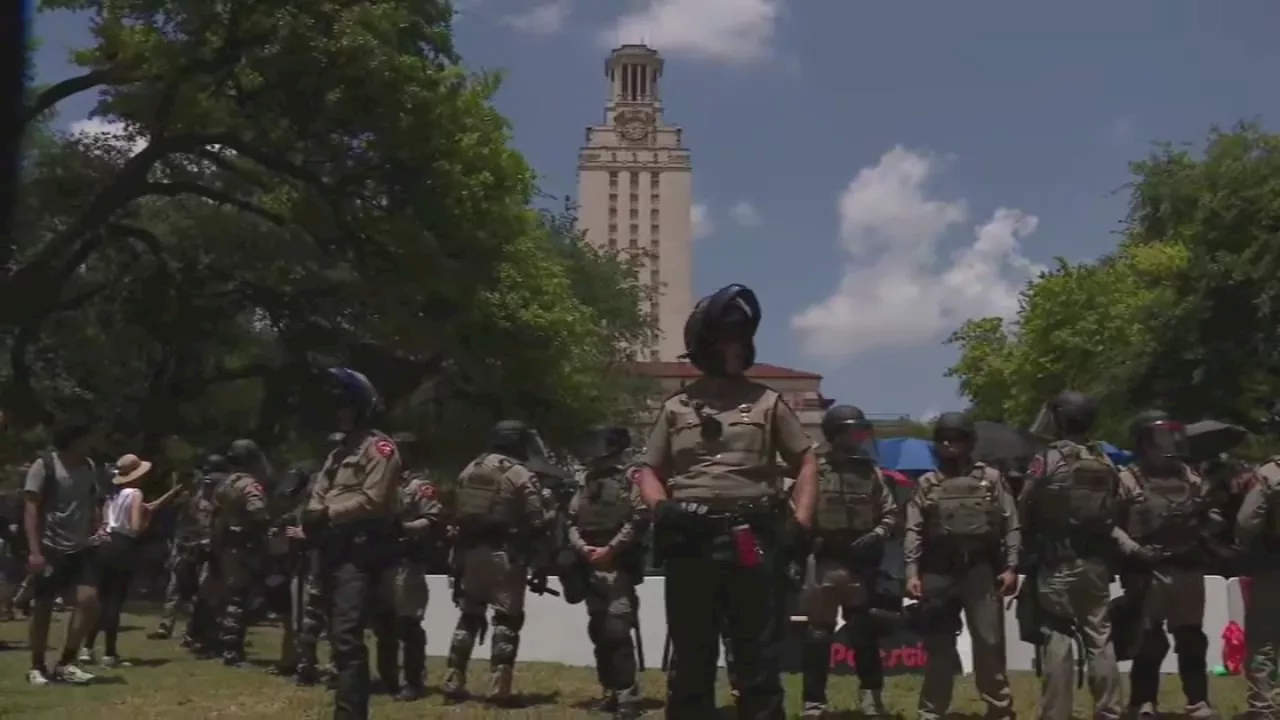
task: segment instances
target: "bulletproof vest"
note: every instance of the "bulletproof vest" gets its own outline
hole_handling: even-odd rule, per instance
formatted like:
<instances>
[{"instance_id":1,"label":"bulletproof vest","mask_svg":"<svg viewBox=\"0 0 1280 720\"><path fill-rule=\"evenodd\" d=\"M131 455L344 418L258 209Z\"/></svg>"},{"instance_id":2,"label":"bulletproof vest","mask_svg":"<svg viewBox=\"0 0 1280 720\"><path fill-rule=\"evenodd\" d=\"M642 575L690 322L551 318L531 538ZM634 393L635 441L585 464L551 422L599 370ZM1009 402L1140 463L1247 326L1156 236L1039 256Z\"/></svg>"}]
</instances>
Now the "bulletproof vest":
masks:
<instances>
[{"instance_id":1,"label":"bulletproof vest","mask_svg":"<svg viewBox=\"0 0 1280 720\"><path fill-rule=\"evenodd\" d=\"M242 473L234 473L218 485L214 495L214 503L216 511L216 522L218 526L215 530L244 525L247 520L247 510L244 494L244 488L248 482L256 482L252 476Z\"/></svg>"},{"instance_id":2,"label":"bulletproof vest","mask_svg":"<svg viewBox=\"0 0 1280 720\"><path fill-rule=\"evenodd\" d=\"M819 486L816 524L820 532L839 532L866 533L874 530L880 520L878 511L882 486L878 470L870 465L860 466L856 468L844 467L836 468L824 462Z\"/></svg>"},{"instance_id":3,"label":"bulletproof vest","mask_svg":"<svg viewBox=\"0 0 1280 720\"><path fill-rule=\"evenodd\" d=\"M460 475L455 495L456 508L455 512L458 525L465 528L509 528L517 522L515 500L504 491L506 474L516 465L515 461L505 456L494 453L489 453L472 462Z\"/></svg>"},{"instance_id":4,"label":"bulletproof vest","mask_svg":"<svg viewBox=\"0 0 1280 720\"><path fill-rule=\"evenodd\" d=\"M420 494L425 486L430 486L430 482L426 473L414 472L402 474L399 487L400 501L400 521L405 522L410 522L421 519L422 515L419 511L420 505Z\"/></svg>"},{"instance_id":5,"label":"bulletproof vest","mask_svg":"<svg viewBox=\"0 0 1280 720\"><path fill-rule=\"evenodd\" d=\"M212 529L215 505L215 494L218 484L214 482L202 483L189 497L180 517L177 535L180 541L189 542L197 542L209 539Z\"/></svg>"},{"instance_id":6,"label":"bulletproof vest","mask_svg":"<svg viewBox=\"0 0 1280 720\"><path fill-rule=\"evenodd\" d=\"M1185 468L1174 477L1148 477L1141 474L1137 467L1128 469L1139 483L1141 490L1140 497L1135 498L1129 510L1127 530L1131 536L1140 539L1150 539L1160 544L1185 542L1193 538L1199 521L1200 499L1196 488Z\"/></svg>"},{"instance_id":7,"label":"bulletproof vest","mask_svg":"<svg viewBox=\"0 0 1280 720\"><path fill-rule=\"evenodd\" d=\"M632 510L631 498L627 479L621 470L616 468L587 478L580 496L577 518L577 525L582 533L592 538L608 537L607 542L631 518Z\"/></svg>"},{"instance_id":8,"label":"bulletproof vest","mask_svg":"<svg viewBox=\"0 0 1280 720\"><path fill-rule=\"evenodd\" d=\"M1116 469L1102 451L1093 447L1061 441L1050 448L1060 454L1061 462L1055 467L1046 467L1047 475L1036 484L1037 491L1041 496L1037 503L1039 510L1037 524L1044 528L1061 532L1094 531L1109 527L1115 518L1118 505L1118 477Z\"/></svg>"},{"instance_id":9,"label":"bulletproof vest","mask_svg":"<svg viewBox=\"0 0 1280 720\"><path fill-rule=\"evenodd\" d=\"M772 443L772 415L779 396L772 390L755 387L744 380L744 388L758 394L753 401L727 407L699 400L686 393L675 396L665 405L673 466L671 488L673 499L701 497L765 498L774 494L781 477L775 462L776 451ZM744 397L751 397L751 393L744 392Z\"/></svg>"},{"instance_id":10,"label":"bulletproof vest","mask_svg":"<svg viewBox=\"0 0 1280 720\"><path fill-rule=\"evenodd\" d=\"M939 479L932 489L932 498L928 527L930 536L937 537L965 539L988 539L996 537L1002 529L1000 523L1002 512L996 496L998 477L997 470L979 464L967 475Z\"/></svg>"}]
</instances>

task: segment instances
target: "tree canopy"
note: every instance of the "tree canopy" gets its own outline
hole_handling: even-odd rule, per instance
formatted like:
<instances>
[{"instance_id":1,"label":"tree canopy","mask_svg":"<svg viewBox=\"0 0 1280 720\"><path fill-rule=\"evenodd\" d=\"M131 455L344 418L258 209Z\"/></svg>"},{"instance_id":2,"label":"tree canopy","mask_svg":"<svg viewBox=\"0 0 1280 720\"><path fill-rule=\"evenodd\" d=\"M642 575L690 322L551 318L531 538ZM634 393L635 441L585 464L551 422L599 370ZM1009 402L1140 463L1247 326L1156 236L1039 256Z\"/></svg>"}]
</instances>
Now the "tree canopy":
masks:
<instances>
[{"instance_id":1,"label":"tree canopy","mask_svg":"<svg viewBox=\"0 0 1280 720\"><path fill-rule=\"evenodd\" d=\"M11 273L0 281L0 340L8 360L0 370L7 416L30 428L51 414L90 411L120 443L137 450L211 448L243 434L276 449L307 440L295 422L320 367L346 363L368 374L387 399L393 425L419 433L436 456L469 456L494 420L515 416L536 424L549 443L564 443L583 426L628 412L637 396L618 371L653 333L634 259L591 248L575 231L571 208L539 211L535 173L510 145L510 127L492 105L500 77L467 69L452 44L452 8L444 1L227 0L45 0L42 9L82 11L92 18L93 43L72 56L85 73L38 89L26 107L27 141ZM124 135L51 132L42 121L68 96L97 92L94 116L122 126Z\"/></svg>"},{"instance_id":2,"label":"tree canopy","mask_svg":"<svg viewBox=\"0 0 1280 720\"><path fill-rule=\"evenodd\" d=\"M1191 421L1207 417L1255 426L1280 392L1280 215L1280 137L1251 122L1226 130L1214 129L1201 150L1189 146L1157 145L1148 157L1131 165L1130 205L1117 250L1095 261L1073 264L1063 261L1026 288L1015 323L987 317L966 322L948 341L960 348L960 358L949 371L980 416L1026 426L1046 397L1067 387L1095 394L1102 406L1101 432L1120 444L1126 442L1125 425L1138 410L1158 407Z\"/></svg>"}]
</instances>

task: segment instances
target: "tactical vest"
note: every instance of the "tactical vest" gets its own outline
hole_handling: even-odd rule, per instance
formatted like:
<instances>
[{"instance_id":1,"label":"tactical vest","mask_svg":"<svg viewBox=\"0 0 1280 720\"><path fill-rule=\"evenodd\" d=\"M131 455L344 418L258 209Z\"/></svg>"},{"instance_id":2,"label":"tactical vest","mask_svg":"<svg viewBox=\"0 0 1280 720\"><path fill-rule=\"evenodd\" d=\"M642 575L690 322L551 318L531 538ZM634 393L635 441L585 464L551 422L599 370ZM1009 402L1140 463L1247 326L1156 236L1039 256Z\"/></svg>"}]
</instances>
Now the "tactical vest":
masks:
<instances>
[{"instance_id":1,"label":"tactical vest","mask_svg":"<svg viewBox=\"0 0 1280 720\"><path fill-rule=\"evenodd\" d=\"M1198 530L1200 507L1200 498L1196 488L1185 468L1174 477L1145 477L1136 467L1129 469L1141 487L1141 496L1135 499L1128 512L1127 532L1136 539L1149 539L1157 543L1179 545L1193 540Z\"/></svg>"},{"instance_id":2,"label":"tactical vest","mask_svg":"<svg viewBox=\"0 0 1280 720\"><path fill-rule=\"evenodd\" d=\"M504 490L506 475L516 464L513 460L502 455L489 453L476 460L464 470L459 479L455 495L456 509L456 519L459 526L466 529L511 528L516 522L515 498L509 497Z\"/></svg>"},{"instance_id":3,"label":"tactical vest","mask_svg":"<svg viewBox=\"0 0 1280 720\"><path fill-rule=\"evenodd\" d=\"M215 492L218 486L207 487L202 485L196 489L188 500L179 519L179 523L177 535L179 542L183 544L192 544L207 540L211 537L215 505Z\"/></svg>"},{"instance_id":4,"label":"tactical vest","mask_svg":"<svg viewBox=\"0 0 1280 720\"><path fill-rule=\"evenodd\" d=\"M577 513L576 524L586 540L591 544L603 545L610 541L632 516L632 506L630 492L625 476L618 470L610 473L588 479L581 492Z\"/></svg>"},{"instance_id":5,"label":"tactical vest","mask_svg":"<svg viewBox=\"0 0 1280 720\"><path fill-rule=\"evenodd\" d=\"M1060 454L1062 461L1056 468L1046 468L1048 475L1037 482L1036 491L1039 495L1037 523L1046 530L1067 533L1085 531L1096 531L1109 527L1115 519L1118 507L1119 487L1117 471L1100 449L1066 442L1056 444L1051 448Z\"/></svg>"},{"instance_id":6,"label":"tactical vest","mask_svg":"<svg viewBox=\"0 0 1280 720\"><path fill-rule=\"evenodd\" d=\"M839 469L825 465L819 485L816 525L820 532L848 533L862 534L874 530L881 519L879 515L880 494L883 490L878 470L869 466L857 471L845 468Z\"/></svg>"},{"instance_id":7,"label":"tactical vest","mask_svg":"<svg viewBox=\"0 0 1280 720\"><path fill-rule=\"evenodd\" d=\"M1001 531L1002 510L997 499L998 474L994 469L978 464L971 473L958 477L942 478L933 486L928 525L928 535L932 537L979 540L996 538Z\"/></svg>"},{"instance_id":8,"label":"tactical vest","mask_svg":"<svg viewBox=\"0 0 1280 720\"><path fill-rule=\"evenodd\" d=\"M754 402L721 409L691 398L686 394L675 395L665 406L673 466L670 487L673 499L726 497L748 499L768 497L774 495L781 476L775 461L776 451L772 442L773 411L779 396L774 390L762 389Z\"/></svg>"}]
</instances>

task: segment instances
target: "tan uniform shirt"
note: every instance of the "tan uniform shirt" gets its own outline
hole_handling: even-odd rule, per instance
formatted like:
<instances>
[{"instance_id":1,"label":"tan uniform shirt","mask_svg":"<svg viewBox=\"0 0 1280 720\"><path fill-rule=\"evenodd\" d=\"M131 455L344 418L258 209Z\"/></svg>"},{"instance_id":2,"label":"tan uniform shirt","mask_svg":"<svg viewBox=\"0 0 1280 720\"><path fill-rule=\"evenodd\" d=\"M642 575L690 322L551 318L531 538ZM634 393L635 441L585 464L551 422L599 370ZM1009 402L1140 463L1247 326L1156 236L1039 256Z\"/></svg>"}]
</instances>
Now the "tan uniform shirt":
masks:
<instances>
[{"instance_id":1,"label":"tan uniform shirt","mask_svg":"<svg viewBox=\"0 0 1280 720\"><path fill-rule=\"evenodd\" d=\"M792 471L798 470L805 454L811 452L812 444L795 413L774 390L744 377L722 378L703 376L667 399L655 419L639 464L646 465L665 481L671 498L682 500L709 500L727 498L750 500L774 496L783 477L775 461L779 455Z\"/></svg>"},{"instance_id":2,"label":"tan uniform shirt","mask_svg":"<svg viewBox=\"0 0 1280 720\"><path fill-rule=\"evenodd\" d=\"M442 513L442 506L435 486L424 473L406 473L400 487L401 519L402 529L415 536L425 536L439 529Z\"/></svg>"},{"instance_id":3,"label":"tan uniform shirt","mask_svg":"<svg viewBox=\"0 0 1280 720\"><path fill-rule=\"evenodd\" d=\"M907 578L918 577L926 539L925 524L929 500L934 490L947 479L940 472L932 471L920 477L916 491L907 505L904 539L904 559ZM1003 475L996 469L976 462L973 470L982 469L992 477L994 496L1003 517L1004 527L1002 542L1002 551L1005 567L998 570L1012 569L1017 566L1022 546L1021 522L1016 501Z\"/></svg>"},{"instance_id":4,"label":"tan uniform shirt","mask_svg":"<svg viewBox=\"0 0 1280 720\"><path fill-rule=\"evenodd\" d=\"M398 514L398 497L396 491L400 474L401 462L397 448L390 438L378 431L371 431L361 439L358 446L351 450L350 438L328 455L312 486L307 508L313 512L327 507L330 522L336 525L381 518L391 519Z\"/></svg>"}]
</instances>

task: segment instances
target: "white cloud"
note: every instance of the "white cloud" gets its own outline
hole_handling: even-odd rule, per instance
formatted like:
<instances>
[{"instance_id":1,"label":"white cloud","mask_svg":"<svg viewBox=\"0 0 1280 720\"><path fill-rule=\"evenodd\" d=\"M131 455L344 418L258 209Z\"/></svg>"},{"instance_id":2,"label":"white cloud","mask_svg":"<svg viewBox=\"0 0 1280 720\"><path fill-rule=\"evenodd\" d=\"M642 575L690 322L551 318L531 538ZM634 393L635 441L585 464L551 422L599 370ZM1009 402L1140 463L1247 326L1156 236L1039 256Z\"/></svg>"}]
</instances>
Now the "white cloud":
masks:
<instances>
[{"instance_id":1,"label":"white cloud","mask_svg":"<svg viewBox=\"0 0 1280 720\"><path fill-rule=\"evenodd\" d=\"M925 424L930 424L936 421L942 412L938 410L930 408L923 411L918 415L918 422Z\"/></svg>"},{"instance_id":2,"label":"white cloud","mask_svg":"<svg viewBox=\"0 0 1280 720\"><path fill-rule=\"evenodd\" d=\"M714 230L714 225L710 217L709 211L706 205L702 204L694 204L691 208L691 224L693 237L695 240L704 238L710 235Z\"/></svg>"},{"instance_id":3,"label":"white cloud","mask_svg":"<svg viewBox=\"0 0 1280 720\"><path fill-rule=\"evenodd\" d=\"M999 207L986 222L974 228L974 242L941 259L940 246L949 232L969 218L965 200L935 200L926 194L926 182L938 171L936 158L897 147L883 155L875 166L862 169L838 198L841 246L849 256L841 281L828 297L792 317L791 326L799 335L809 355L843 360L876 349L917 347L932 344L970 318L988 316L1013 317L1018 310L1018 296L1026 281L1044 269L1022 255L1020 241L1037 230L1038 218L1018 210Z\"/></svg>"},{"instance_id":4,"label":"white cloud","mask_svg":"<svg viewBox=\"0 0 1280 720\"><path fill-rule=\"evenodd\" d=\"M570 13L571 9L569 0L553 0L516 14L506 16L502 18L502 22L520 31L535 35L549 35L554 34L561 30Z\"/></svg>"},{"instance_id":5,"label":"white cloud","mask_svg":"<svg viewBox=\"0 0 1280 720\"><path fill-rule=\"evenodd\" d=\"M763 223L763 218L757 209L752 205L745 201L740 201L729 210L729 216L738 225L744 227L757 227Z\"/></svg>"},{"instance_id":6,"label":"white cloud","mask_svg":"<svg viewBox=\"0 0 1280 720\"><path fill-rule=\"evenodd\" d=\"M669 54L682 54L703 59L733 64L745 64L766 58L770 53L783 0L645 0L645 6L637 11L623 16L601 36L602 43L610 47L630 43L643 43Z\"/></svg>"},{"instance_id":7,"label":"white cloud","mask_svg":"<svg viewBox=\"0 0 1280 720\"><path fill-rule=\"evenodd\" d=\"M148 143L147 139L139 132L130 130L124 123L96 118L87 118L71 123L68 127L68 132L71 136L93 141L100 141L119 146L127 150L130 156L134 155L141 151Z\"/></svg>"}]
</instances>

